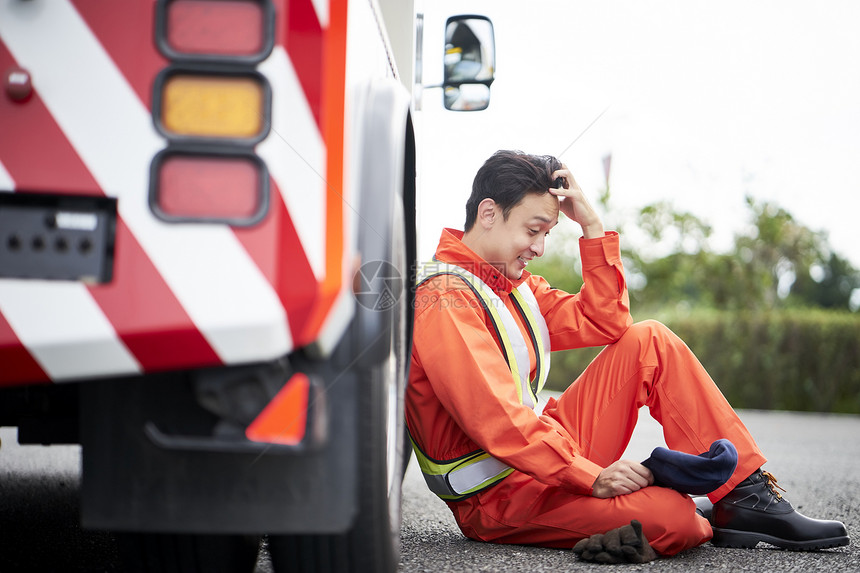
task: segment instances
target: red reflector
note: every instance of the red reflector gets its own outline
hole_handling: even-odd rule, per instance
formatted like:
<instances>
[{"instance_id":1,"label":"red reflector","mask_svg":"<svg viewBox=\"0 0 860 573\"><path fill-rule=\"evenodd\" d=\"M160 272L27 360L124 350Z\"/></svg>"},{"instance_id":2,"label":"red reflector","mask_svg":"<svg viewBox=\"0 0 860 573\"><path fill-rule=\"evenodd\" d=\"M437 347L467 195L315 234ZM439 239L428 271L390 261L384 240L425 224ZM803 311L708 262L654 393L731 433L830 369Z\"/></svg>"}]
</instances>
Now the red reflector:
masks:
<instances>
[{"instance_id":1,"label":"red reflector","mask_svg":"<svg viewBox=\"0 0 860 573\"><path fill-rule=\"evenodd\" d=\"M264 16L261 4L255 1L229 0L175 0L168 5L166 38L168 45L177 52L189 54L203 54L248 56L260 53L264 45Z\"/></svg>"},{"instance_id":2,"label":"red reflector","mask_svg":"<svg viewBox=\"0 0 860 573\"><path fill-rule=\"evenodd\" d=\"M165 157L160 166L156 199L156 205L162 213L171 217L199 219L250 219L259 213L262 199L259 167L253 160L239 157L173 155Z\"/></svg>"},{"instance_id":3,"label":"red reflector","mask_svg":"<svg viewBox=\"0 0 860 573\"><path fill-rule=\"evenodd\" d=\"M310 384L308 377L302 373L295 373L251 424L246 428L246 436L249 440L261 442L289 445L295 445L300 443L305 434L306 429L308 400Z\"/></svg>"}]
</instances>

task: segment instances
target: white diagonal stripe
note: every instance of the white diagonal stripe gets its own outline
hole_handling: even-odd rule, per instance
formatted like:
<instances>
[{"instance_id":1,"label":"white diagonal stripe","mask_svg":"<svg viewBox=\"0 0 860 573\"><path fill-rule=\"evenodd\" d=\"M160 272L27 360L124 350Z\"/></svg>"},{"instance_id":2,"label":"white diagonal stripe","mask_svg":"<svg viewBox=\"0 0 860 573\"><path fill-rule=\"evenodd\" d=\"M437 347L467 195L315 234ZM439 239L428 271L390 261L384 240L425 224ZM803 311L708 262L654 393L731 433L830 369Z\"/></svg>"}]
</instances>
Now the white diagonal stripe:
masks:
<instances>
[{"instance_id":1,"label":"white diagonal stripe","mask_svg":"<svg viewBox=\"0 0 860 573\"><path fill-rule=\"evenodd\" d=\"M311 0L321 26L324 30L328 27L329 21L329 0Z\"/></svg>"},{"instance_id":2,"label":"white diagonal stripe","mask_svg":"<svg viewBox=\"0 0 860 573\"><path fill-rule=\"evenodd\" d=\"M207 224L181 225L162 223L151 214L147 200L150 160L165 144L155 131L150 114L72 5L66 0L37 1L0 3L0 32L17 61L32 73L34 85L55 119L106 194L117 197L121 216L198 328L224 362L231 363L273 358L291 350L292 343L284 311L275 292L228 226Z\"/></svg>"},{"instance_id":3,"label":"white diagonal stripe","mask_svg":"<svg viewBox=\"0 0 860 573\"><path fill-rule=\"evenodd\" d=\"M2 158L0 158L0 191L10 191L15 189L15 185L13 180L8 172L2 162Z\"/></svg>"},{"instance_id":4,"label":"white diagonal stripe","mask_svg":"<svg viewBox=\"0 0 860 573\"><path fill-rule=\"evenodd\" d=\"M313 271L318 280L322 280L325 273L326 224L325 217L325 147L314 118L294 68L282 46L276 46L269 58L260 65L259 70L267 76L277 97L273 98L271 134L258 146L258 153L266 162L284 200Z\"/></svg>"},{"instance_id":5,"label":"white diagonal stripe","mask_svg":"<svg viewBox=\"0 0 860 573\"><path fill-rule=\"evenodd\" d=\"M0 310L22 343L52 380L59 381L95 376L136 374L141 371L140 365L117 336L113 327L83 283L72 282L0 279Z\"/></svg>"},{"instance_id":6,"label":"white diagonal stripe","mask_svg":"<svg viewBox=\"0 0 860 573\"><path fill-rule=\"evenodd\" d=\"M71 282L0 279L0 312L5 318L18 338L50 378L55 381L111 374L134 374L140 372L140 366L121 340L84 284ZM16 183L0 161L0 190L13 191ZM96 355L98 360L91 360Z\"/></svg>"}]
</instances>

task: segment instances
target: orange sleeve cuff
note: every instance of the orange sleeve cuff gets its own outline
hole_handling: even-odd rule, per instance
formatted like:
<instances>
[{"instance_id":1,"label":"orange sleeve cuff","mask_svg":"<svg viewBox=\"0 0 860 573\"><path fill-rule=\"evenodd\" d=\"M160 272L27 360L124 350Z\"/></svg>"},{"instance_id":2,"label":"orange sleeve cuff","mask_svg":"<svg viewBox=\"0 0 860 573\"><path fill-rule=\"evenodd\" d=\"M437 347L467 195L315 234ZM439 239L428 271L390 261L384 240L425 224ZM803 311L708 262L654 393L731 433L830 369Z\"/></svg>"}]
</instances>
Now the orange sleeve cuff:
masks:
<instances>
[{"instance_id":1,"label":"orange sleeve cuff","mask_svg":"<svg viewBox=\"0 0 860 573\"><path fill-rule=\"evenodd\" d=\"M620 238L617 232L613 231L606 231L604 237L593 238L591 239L580 238L579 243L583 270L599 266L620 264L621 260L620 253Z\"/></svg>"},{"instance_id":2,"label":"orange sleeve cuff","mask_svg":"<svg viewBox=\"0 0 860 573\"><path fill-rule=\"evenodd\" d=\"M570 480L568 484L567 488L576 493L592 495L593 485L603 468L580 454L579 455L574 458L569 469Z\"/></svg>"}]
</instances>

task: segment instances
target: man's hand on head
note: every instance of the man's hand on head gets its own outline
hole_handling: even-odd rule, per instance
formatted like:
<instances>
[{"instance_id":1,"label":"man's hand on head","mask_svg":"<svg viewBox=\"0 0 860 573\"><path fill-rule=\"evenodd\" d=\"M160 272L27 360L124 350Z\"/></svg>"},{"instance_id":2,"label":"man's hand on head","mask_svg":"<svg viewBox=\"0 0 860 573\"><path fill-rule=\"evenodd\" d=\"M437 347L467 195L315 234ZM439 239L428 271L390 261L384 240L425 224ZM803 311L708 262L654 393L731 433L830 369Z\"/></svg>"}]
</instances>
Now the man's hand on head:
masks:
<instances>
[{"instance_id":1,"label":"man's hand on head","mask_svg":"<svg viewBox=\"0 0 860 573\"><path fill-rule=\"evenodd\" d=\"M552 173L551 179L562 178L564 182L564 188L550 188L549 192L559 198L559 207L561 212L581 226L584 238L598 238L604 236L604 229L601 219L590 204L568 168L562 164L562 168Z\"/></svg>"}]
</instances>

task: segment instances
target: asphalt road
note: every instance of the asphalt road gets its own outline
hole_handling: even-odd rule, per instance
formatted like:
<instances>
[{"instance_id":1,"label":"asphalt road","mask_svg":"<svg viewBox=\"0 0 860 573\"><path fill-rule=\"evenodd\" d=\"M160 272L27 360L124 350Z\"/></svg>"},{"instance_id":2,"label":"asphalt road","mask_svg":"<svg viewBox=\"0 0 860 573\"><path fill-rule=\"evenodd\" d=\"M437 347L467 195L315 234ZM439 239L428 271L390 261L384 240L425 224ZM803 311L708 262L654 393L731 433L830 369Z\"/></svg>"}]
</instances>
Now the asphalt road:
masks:
<instances>
[{"instance_id":1,"label":"asphalt road","mask_svg":"<svg viewBox=\"0 0 860 573\"><path fill-rule=\"evenodd\" d=\"M860 533L860 416L824 415L744 411L740 414L769 458L766 468L776 475L796 508L812 517L839 519L846 523L853 541L850 547L811 553L786 552L761 544L755 550L719 549L708 544L674 557L638 566L613 566L610 571L765 571L860 571L860 553L855 549ZM78 525L80 474L80 448L76 446L18 446L13 428L2 428L0 438L0 572L59 571L122 572L112 536L104 532L83 531ZM447 507L427 491L413 458L404 485L401 572L510 572L607 571L606 567L579 563L571 551L530 547L483 544L468 540L460 534ZM644 413L625 457L643 460L656 445L662 445L661 429ZM269 573L272 568L263 552L256 573Z\"/></svg>"},{"instance_id":2,"label":"asphalt road","mask_svg":"<svg viewBox=\"0 0 860 573\"><path fill-rule=\"evenodd\" d=\"M112 536L103 532L83 531L79 525L79 500L81 464L79 446L18 446L16 428L1 428L0 433L0 560L0 573L35 572L72 572L121 571Z\"/></svg>"},{"instance_id":3,"label":"asphalt road","mask_svg":"<svg viewBox=\"0 0 860 573\"><path fill-rule=\"evenodd\" d=\"M671 558L662 559L643 565L595 565L577 561L572 551L522 546L485 544L468 540L460 533L447 506L427 490L414 459L410 463L404 487L401 572L465 573L470 572L524 572L535 573L567 571L649 571L653 572L726 571L830 572L860 571L860 477L860 416L806 414L778 412L741 411L741 417L768 458L765 468L776 476L787 492L783 494L799 511L811 517L842 520L846 525L853 543L846 547L816 552L788 552L761 543L754 549L734 549L716 548L709 543ZM647 458L653 448L664 444L660 426L650 418L645 409L624 458L640 460Z\"/></svg>"}]
</instances>

